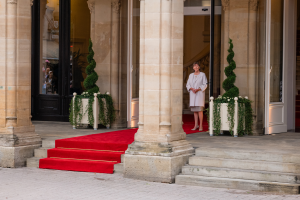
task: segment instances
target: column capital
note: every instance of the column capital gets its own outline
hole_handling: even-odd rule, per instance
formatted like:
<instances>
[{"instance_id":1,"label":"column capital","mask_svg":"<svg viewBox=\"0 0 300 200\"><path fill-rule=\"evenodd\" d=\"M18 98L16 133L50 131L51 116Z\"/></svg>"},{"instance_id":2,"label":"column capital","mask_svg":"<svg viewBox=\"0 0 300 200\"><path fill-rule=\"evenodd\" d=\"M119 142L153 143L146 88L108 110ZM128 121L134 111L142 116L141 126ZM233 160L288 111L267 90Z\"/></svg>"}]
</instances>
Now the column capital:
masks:
<instances>
[{"instance_id":1,"label":"column capital","mask_svg":"<svg viewBox=\"0 0 300 200\"><path fill-rule=\"evenodd\" d=\"M94 12L95 2L94 0L89 0L87 1L88 7L89 9L91 14Z\"/></svg>"},{"instance_id":2,"label":"column capital","mask_svg":"<svg viewBox=\"0 0 300 200\"><path fill-rule=\"evenodd\" d=\"M7 0L7 4L17 4L17 0Z\"/></svg>"},{"instance_id":3,"label":"column capital","mask_svg":"<svg viewBox=\"0 0 300 200\"><path fill-rule=\"evenodd\" d=\"M228 8L230 4L230 0L222 0L222 6L224 11L228 9L226 8Z\"/></svg>"},{"instance_id":4,"label":"column capital","mask_svg":"<svg viewBox=\"0 0 300 200\"><path fill-rule=\"evenodd\" d=\"M113 10L117 13L119 13L121 4L120 1L121 0L113 0L112 2L112 6Z\"/></svg>"},{"instance_id":5,"label":"column capital","mask_svg":"<svg viewBox=\"0 0 300 200\"><path fill-rule=\"evenodd\" d=\"M259 1L257 0L250 0L250 9L254 11L257 11L258 9L258 5Z\"/></svg>"}]
</instances>

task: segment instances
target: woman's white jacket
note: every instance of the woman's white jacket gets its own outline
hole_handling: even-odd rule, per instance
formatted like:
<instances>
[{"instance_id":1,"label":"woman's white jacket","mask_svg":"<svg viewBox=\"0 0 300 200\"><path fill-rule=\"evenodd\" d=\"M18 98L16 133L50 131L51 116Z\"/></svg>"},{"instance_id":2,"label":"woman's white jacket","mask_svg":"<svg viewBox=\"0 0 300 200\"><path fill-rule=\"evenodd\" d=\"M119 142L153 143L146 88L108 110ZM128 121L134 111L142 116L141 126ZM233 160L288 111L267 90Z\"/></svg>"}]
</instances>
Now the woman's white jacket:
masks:
<instances>
[{"instance_id":1,"label":"woman's white jacket","mask_svg":"<svg viewBox=\"0 0 300 200\"><path fill-rule=\"evenodd\" d=\"M190 107L193 106L203 106L204 108L205 102L205 91L207 87L207 79L205 73L201 72L199 73L201 74L197 75L197 79L194 75L194 73L190 74L187 83L186 87L189 92L190 96ZM196 94L191 91L190 92L190 88L199 89L201 89L201 91L198 91Z\"/></svg>"}]
</instances>

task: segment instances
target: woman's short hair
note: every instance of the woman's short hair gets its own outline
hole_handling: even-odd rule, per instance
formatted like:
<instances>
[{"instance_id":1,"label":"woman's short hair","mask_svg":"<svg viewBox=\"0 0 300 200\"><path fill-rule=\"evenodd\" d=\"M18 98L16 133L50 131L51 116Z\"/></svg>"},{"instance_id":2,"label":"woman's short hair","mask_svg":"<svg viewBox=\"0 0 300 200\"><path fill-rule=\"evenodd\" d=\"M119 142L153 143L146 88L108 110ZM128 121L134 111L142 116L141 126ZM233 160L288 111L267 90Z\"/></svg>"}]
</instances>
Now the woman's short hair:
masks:
<instances>
[{"instance_id":1,"label":"woman's short hair","mask_svg":"<svg viewBox=\"0 0 300 200\"><path fill-rule=\"evenodd\" d=\"M195 62L194 61L193 66L198 65L200 68L200 66L199 62Z\"/></svg>"}]
</instances>

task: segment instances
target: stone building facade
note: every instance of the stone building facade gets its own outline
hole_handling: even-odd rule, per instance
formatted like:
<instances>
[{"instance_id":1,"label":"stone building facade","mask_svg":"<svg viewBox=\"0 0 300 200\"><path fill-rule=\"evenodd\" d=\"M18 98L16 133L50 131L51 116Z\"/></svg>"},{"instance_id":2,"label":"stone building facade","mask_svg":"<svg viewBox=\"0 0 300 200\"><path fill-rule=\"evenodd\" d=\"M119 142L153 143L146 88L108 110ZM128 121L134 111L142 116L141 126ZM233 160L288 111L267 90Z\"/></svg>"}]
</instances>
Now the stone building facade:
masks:
<instances>
[{"instance_id":1,"label":"stone building facade","mask_svg":"<svg viewBox=\"0 0 300 200\"><path fill-rule=\"evenodd\" d=\"M241 96L247 96L253 101L254 119L254 135L267 134L295 129L295 114L289 114L295 112L296 78L296 54L297 4L296 0L216 0L216 15L212 16L205 11L210 10L210 1L200 0L63 0L0 0L1 32L0 84L0 167L13 167L24 166L26 158L32 156L33 149L40 146L41 140L30 121L32 117L36 120L67 120L69 104L72 92L81 92L85 63L77 64L74 58L79 55L85 57L89 36L92 40L99 78L97 84L102 92L110 92L114 101L117 119L113 127L117 128L138 126L139 130L135 137L135 142L130 145L125 157L125 176L129 177L166 182L172 181L189 155L193 153L193 148L185 139L186 135L182 128L182 116L187 98L184 88L185 77L191 72L191 62L201 61L209 78L209 58L214 54L214 76L210 78L214 85L212 97L223 93L222 82L226 78L223 72L227 64L228 38L234 41L237 80L235 85L239 87ZM57 85L49 90L42 79L48 67L52 72L57 81ZM215 17L215 35L211 35L210 20ZM215 43L214 53L210 51L209 45L213 36Z\"/></svg>"}]
</instances>

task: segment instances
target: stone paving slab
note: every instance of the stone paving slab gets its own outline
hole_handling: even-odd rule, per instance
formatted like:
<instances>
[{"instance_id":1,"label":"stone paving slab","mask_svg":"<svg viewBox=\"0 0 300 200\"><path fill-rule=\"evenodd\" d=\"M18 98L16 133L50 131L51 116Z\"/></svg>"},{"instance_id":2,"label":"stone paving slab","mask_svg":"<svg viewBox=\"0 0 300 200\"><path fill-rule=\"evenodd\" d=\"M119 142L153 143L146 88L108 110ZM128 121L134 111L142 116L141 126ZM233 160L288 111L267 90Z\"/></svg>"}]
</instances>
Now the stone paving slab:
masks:
<instances>
[{"instance_id":1,"label":"stone paving slab","mask_svg":"<svg viewBox=\"0 0 300 200\"><path fill-rule=\"evenodd\" d=\"M300 200L300 195L280 195L247 191L234 190L193 186L183 186L172 184L157 183L135 180L123 178L121 174L100 174L79 172L52 170L48 170L33 168L20 168L12 169L0 168L0 200L10 199L17 200L52 200L56 199L63 200L81 200L85 199L92 200L97 200L101 199L108 200L181 200L229 200L233 199L240 200L290 200Z\"/></svg>"}]
</instances>

